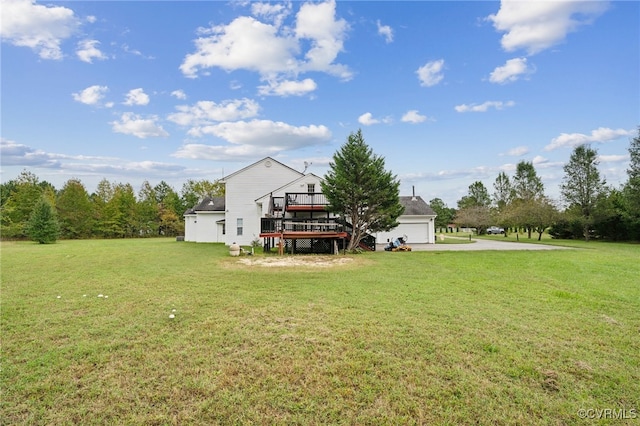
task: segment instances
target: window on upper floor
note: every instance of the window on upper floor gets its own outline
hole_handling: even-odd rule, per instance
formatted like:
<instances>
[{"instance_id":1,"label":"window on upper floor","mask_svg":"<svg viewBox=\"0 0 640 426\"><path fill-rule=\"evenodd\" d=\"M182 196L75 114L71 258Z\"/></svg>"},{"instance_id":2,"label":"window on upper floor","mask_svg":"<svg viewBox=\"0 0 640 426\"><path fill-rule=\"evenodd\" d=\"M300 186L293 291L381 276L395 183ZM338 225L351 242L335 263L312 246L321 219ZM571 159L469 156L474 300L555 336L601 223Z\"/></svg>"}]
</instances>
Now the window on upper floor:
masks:
<instances>
[{"instance_id":1,"label":"window on upper floor","mask_svg":"<svg viewBox=\"0 0 640 426\"><path fill-rule=\"evenodd\" d=\"M309 184L307 184L307 192L310 193L315 193L315 184L313 183Z\"/></svg>"}]
</instances>

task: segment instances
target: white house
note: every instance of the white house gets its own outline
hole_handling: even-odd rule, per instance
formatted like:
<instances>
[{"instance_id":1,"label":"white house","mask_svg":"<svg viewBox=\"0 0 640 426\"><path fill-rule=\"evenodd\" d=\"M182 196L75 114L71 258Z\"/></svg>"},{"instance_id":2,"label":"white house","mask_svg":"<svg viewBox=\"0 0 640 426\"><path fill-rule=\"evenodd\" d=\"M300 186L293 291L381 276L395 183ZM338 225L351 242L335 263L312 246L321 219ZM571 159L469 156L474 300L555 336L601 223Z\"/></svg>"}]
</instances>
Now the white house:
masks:
<instances>
[{"instance_id":1,"label":"white house","mask_svg":"<svg viewBox=\"0 0 640 426\"><path fill-rule=\"evenodd\" d=\"M207 197L202 202L190 209L184 214L185 222L185 241L202 242L224 242L225 230L225 197L215 197L211 198Z\"/></svg>"},{"instance_id":2,"label":"white house","mask_svg":"<svg viewBox=\"0 0 640 426\"><path fill-rule=\"evenodd\" d=\"M321 191L321 178L311 173L304 174L271 158L267 157L223 178L225 186L225 197L208 198L185 212L185 241L200 242L221 242L228 244L249 245L258 238L266 247L274 247L278 241L283 241L287 248L293 251L335 250L339 242L343 243L349 234L348 225L325 210L326 200ZM411 243L435 243L434 213L421 197L399 197L406 211L399 219L400 225L390 232L375 235L379 244L406 233ZM370 247L375 250L375 243Z\"/></svg>"},{"instance_id":3,"label":"white house","mask_svg":"<svg viewBox=\"0 0 640 426\"><path fill-rule=\"evenodd\" d=\"M428 204L420 197L415 196L400 196L400 202L404 207L404 213L398 219L399 225L391 231L385 232L380 232L376 234L376 242L379 244L386 243L404 235L408 237L407 243L421 244L426 243L431 244L435 244L435 222L436 214Z\"/></svg>"}]
</instances>

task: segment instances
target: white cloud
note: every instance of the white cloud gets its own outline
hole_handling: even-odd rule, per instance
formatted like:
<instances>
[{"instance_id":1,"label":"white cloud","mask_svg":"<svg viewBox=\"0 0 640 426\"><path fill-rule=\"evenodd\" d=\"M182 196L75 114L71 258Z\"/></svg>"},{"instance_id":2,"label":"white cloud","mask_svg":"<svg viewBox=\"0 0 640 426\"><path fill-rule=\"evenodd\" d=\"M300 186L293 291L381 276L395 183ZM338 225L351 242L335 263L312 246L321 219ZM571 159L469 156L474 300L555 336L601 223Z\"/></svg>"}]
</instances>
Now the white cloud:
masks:
<instances>
[{"instance_id":1,"label":"white cloud","mask_svg":"<svg viewBox=\"0 0 640 426\"><path fill-rule=\"evenodd\" d=\"M130 106L138 105L143 106L148 104L150 100L148 95L147 95L142 88L138 88L130 90L127 94L125 100L123 103Z\"/></svg>"},{"instance_id":2,"label":"white cloud","mask_svg":"<svg viewBox=\"0 0 640 426\"><path fill-rule=\"evenodd\" d=\"M388 124L393 122L392 118L388 116L381 119L373 118L373 115L369 112L367 112L358 117L358 122L363 125L367 126L382 123Z\"/></svg>"},{"instance_id":3,"label":"white cloud","mask_svg":"<svg viewBox=\"0 0 640 426\"><path fill-rule=\"evenodd\" d=\"M327 127L321 125L299 126L293 126L286 123L267 120L253 120L249 121L224 122L199 129L201 134L209 134L227 141L231 145L186 144L173 154L174 157L182 158L216 160L225 160L243 158L251 158L256 156L275 155L287 150L292 150L329 143L332 134Z\"/></svg>"},{"instance_id":4,"label":"white cloud","mask_svg":"<svg viewBox=\"0 0 640 426\"><path fill-rule=\"evenodd\" d=\"M478 105L476 104L464 104L458 105L454 107L457 112L485 112L492 108L497 110L501 110L507 107L511 107L515 105L515 102L511 101L504 102L500 101L488 101Z\"/></svg>"},{"instance_id":5,"label":"white cloud","mask_svg":"<svg viewBox=\"0 0 640 426\"><path fill-rule=\"evenodd\" d=\"M521 156L526 154L529 152L529 148L525 146L519 146L509 150L505 155L510 156Z\"/></svg>"},{"instance_id":6,"label":"white cloud","mask_svg":"<svg viewBox=\"0 0 640 426\"><path fill-rule=\"evenodd\" d=\"M183 90L173 90L175 91L171 92L171 96L172 96L178 99L183 100L187 99L187 95L185 94Z\"/></svg>"},{"instance_id":7,"label":"white cloud","mask_svg":"<svg viewBox=\"0 0 640 426\"><path fill-rule=\"evenodd\" d=\"M420 82L421 86L430 87L438 84L444 77L442 72L444 67L444 59L437 60L428 62L416 71L418 75Z\"/></svg>"},{"instance_id":8,"label":"white cloud","mask_svg":"<svg viewBox=\"0 0 640 426\"><path fill-rule=\"evenodd\" d=\"M247 121L224 122L201 128L201 134L210 134L223 139L233 144L245 145L270 146L280 150L293 149L314 145L328 141L331 136L329 129L323 125L295 126L282 122L276 122L269 120L253 120Z\"/></svg>"},{"instance_id":9,"label":"white cloud","mask_svg":"<svg viewBox=\"0 0 640 426\"><path fill-rule=\"evenodd\" d=\"M295 24L293 28L281 26L279 22L275 24L265 23L253 17L243 16L237 18L227 25L219 25L200 30L201 37L195 40L196 51L186 56L180 68L184 75L193 79L210 68L218 67L228 71L243 69L259 73L263 80L286 80L285 76L295 76L306 71L321 71L348 80L352 74L346 66L334 63L337 56L343 49L343 44L348 28L346 21L335 18L335 1L328 1L323 3L314 4L308 3L302 5L295 18ZM277 6L261 4L253 6L255 14L264 17L278 12ZM310 45L309 49L304 53L301 45Z\"/></svg>"},{"instance_id":10,"label":"white cloud","mask_svg":"<svg viewBox=\"0 0 640 426\"><path fill-rule=\"evenodd\" d=\"M363 125L369 126L370 125L376 124L380 122L379 120L373 118L372 113L368 112L367 112L358 117L358 122Z\"/></svg>"},{"instance_id":11,"label":"white cloud","mask_svg":"<svg viewBox=\"0 0 640 426\"><path fill-rule=\"evenodd\" d=\"M629 160L630 156L628 155L600 155L599 154L598 159L601 163L616 163L625 162Z\"/></svg>"},{"instance_id":12,"label":"white cloud","mask_svg":"<svg viewBox=\"0 0 640 426\"><path fill-rule=\"evenodd\" d=\"M377 24L378 34L384 37L387 44L393 42L394 35L393 34L393 30L390 26L386 25L381 25L381 23L378 19Z\"/></svg>"},{"instance_id":13,"label":"white cloud","mask_svg":"<svg viewBox=\"0 0 640 426\"><path fill-rule=\"evenodd\" d=\"M100 105L100 101L104 98L105 95L108 90L107 86L94 85L85 89L80 92L72 94L73 99L81 103L89 105Z\"/></svg>"},{"instance_id":14,"label":"white cloud","mask_svg":"<svg viewBox=\"0 0 640 426\"><path fill-rule=\"evenodd\" d=\"M287 96L301 96L314 91L317 89L317 85L314 80L308 78L301 81L290 80L278 81L268 81L268 84L260 86L258 87L260 95L274 95L286 97Z\"/></svg>"},{"instance_id":15,"label":"white cloud","mask_svg":"<svg viewBox=\"0 0 640 426\"><path fill-rule=\"evenodd\" d=\"M114 121L110 123L114 132L132 135L142 139L149 137L166 137L170 135L158 124L158 117L152 115L146 118L142 118L141 116L129 112L121 114L120 121Z\"/></svg>"},{"instance_id":16,"label":"white cloud","mask_svg":"<svg viewBox=\"0 0 640 426\"><path fill-rule=\"evenodd\" d=\"M419 123L423 122L427 120L427 116L422 115L416 110L409 110L402 116L401 121L404 122L415 123Z\"/></svg>"},{"instance_id":17,"label":"white cloud","mask_svg":"<svg viewBox=\"0 0 640 426\"><path fill-rule=\"evenodd\" d=\"M299 48L295 39L290 36L279 36L276 27L258 21L251 17L239 17L227 25L218 25L202 31L206 37L201 37L196 40L196 52L186 56L179 69L188 77L195 78L199 71L214 67L218 67L228 71L239 69L245 69L267 75L295 70L296 66L294 55Z\"/></svg>"},{"instance_id":18,"label":"white cloud","mask_svg":"<svg viewBox=\"0 0 640 426\"><path fill-rule=\"evenodd\" d=\"M524 49L531 55L551 47L563 41L568 33L576 31L580 26L590 23L608 8L607 2L585 1L536 1L502 0L500 10L496 13L486 18L493 23L496 30L505 33L500 41L504 50L509 51Z\"/></svg>"},{"instance_id":19,"label":"white cloud","mask_svg":"<svg viewBox=\"0 0 640 426\"><path fill-rule=\"evenodd\" d=\"M330 0L322 3L306 3L301 6L296 17L295 34L299 40L310 40L311 48L305 55L307 62L301 65L301 69L305 71L321 71L347 79L351 79L351 72L343 65L332 63L343 49L343 44L349 27L345 19L336 19L335 14L336 0Z\"/></svg>"},{"instance_id":20,"label":"white cloud","mask_svg":"<svg viewBox=\"0 0 640 426\"><path fill-rule=\"evenodd\" d=\"M60 166L60 162L56 160L50 155L40 150L36 150L28 146L3 138L0 138L0 163L4 166L27 166L38 167L57 168Z\"/></svg>"},{"instance_id":21,"label":"white cloud","mask_svg":"<svg viewBox=\"0 0 640 426\"><path fill-rule=\"evenodd\" d=\"M16 46L27 47L37 52L42 59L60 60L63 56L61 48L61 43L72 36L80 26L80 22L72 10L61 6L46 6L35 4L35 0L3 0L2 5L0 32L0 37Z\"/></svg>"},{"instance_id":22,"label":"white cloud","mask_svg":"<svg viewBox=\"0 0 640 426\"><path fill-rule=\"evenodd\" d=\"M104 60L108 57L96 47L101 43L96 40L84 40L79 42L76 52L77 55L80 60L88 63L92 63L93 59Z\"/></svg>"},{"instance_id":23,"label":"white cloud","mask_svg":"<svg viewBox=\"0 0 640 426\"><path fill-rule=\"evenodd\" d=\"M622 129L613 129L601 127L594 130L589 135L580 133L562 133L557 137L552 139L551 143L545 146L544 150L549 151L564 147L568 147L572 148L587 143L604 143L613 141L625 137L633 136L634 131Z\"/></svg>"},{"instance_id":24,"label":"white cloud","mask_svg":"<svg viewBox=\"0 0 640 426\"><path fill-rule=\"evenodd\" d=\"M211 101L200 101L192 106L181 105L175 108L179 111L168 115L168 120L183 126L199 126L211 124L215 122L230 121L255 117L258 114L260 107L258 103L245 97L244 99L228 100L218 103Z\"/></svg>"},{"instance_id":25,"label":"white cloud","mask_svg":"<svg viewBox=\"0 0 640 426\"><path fill-rule=\"evenodd\" d=\"M283 3L273 4L257 2L253 2L251 5L252 14L257 17L261 17L269 21L273 22L276 27L280 27L287 16L291 14L291 3Z\"/></svg>"},{"instance_id":26,"label":"white cloud","mask_svg":"<svg viewBox=\"0 0 640 426\"><path fill-rule=\"evenodd\" d=\"M532 73L534 71L527 65L527 58L514 58L506 61L505 65L496 68L490 75L490 82L501 84L517 81L521 76Z\"/></svg>"}]
</instances>

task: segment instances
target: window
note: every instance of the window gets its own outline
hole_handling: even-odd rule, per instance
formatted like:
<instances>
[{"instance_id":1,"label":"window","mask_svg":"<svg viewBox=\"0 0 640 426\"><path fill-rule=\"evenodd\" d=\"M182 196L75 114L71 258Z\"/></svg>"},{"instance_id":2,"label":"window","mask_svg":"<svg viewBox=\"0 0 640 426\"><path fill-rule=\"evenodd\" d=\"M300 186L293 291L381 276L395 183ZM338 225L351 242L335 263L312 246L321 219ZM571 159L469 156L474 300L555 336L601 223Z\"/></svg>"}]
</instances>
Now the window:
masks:
<instances>
[{"instance_id":1,"label":"window","mask_svg":"<svg viewBox=\"0 0 640 426\"><path fill-rule=\"evenodd\" d=\"M307 192L310 193L315 193L315 184L311 183L312 184L307 184L307 188L308 188Z\"/></svg>"},{"instance_id":2,"label":"window","mask_svg":"<svg viewBox=\"0 0 640 426\"><path fill-rule=\"evenodd\" d=\"M243 234L243 219L241 218L237 218L237 236L242 236Z\"/></svg>"}]
</instances>

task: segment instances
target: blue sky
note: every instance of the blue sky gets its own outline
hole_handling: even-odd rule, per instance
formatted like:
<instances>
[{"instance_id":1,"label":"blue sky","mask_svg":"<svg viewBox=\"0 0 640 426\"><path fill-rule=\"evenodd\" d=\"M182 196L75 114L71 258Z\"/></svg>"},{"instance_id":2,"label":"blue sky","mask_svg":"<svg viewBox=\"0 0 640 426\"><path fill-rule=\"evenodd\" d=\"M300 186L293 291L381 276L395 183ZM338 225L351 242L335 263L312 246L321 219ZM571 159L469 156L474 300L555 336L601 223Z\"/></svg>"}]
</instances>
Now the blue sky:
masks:
<instances>
[{"instance_id":1,"label":"blue sky","mask_svg":"<svg viewBox=\"0 0 640 426\"><path fill-rule=\"evenodd\" d=\"M492 193L495 178L502 170L511 176L519 160L533 161L549 195L556 198L563 175L562 167L577 144L588 143L600 153L600 171L612 186L625 182L629 143L640 123L640 2L513 1L491 2L384 1L268 2L229 1L106 1L38 2L26 0L1 0L1 91L2 181L16 178L24 168L60 188L71 178L79 178L91 193L101 179L132 184L137 191L145 179L154 185L163 180L179 190L187 179L218 179L268 155L297 169L324 175L332 156L353 132L361 129L367 143L401 181L401 195L410 195L413 189L427 201L438 196L453 208L472 182L482 181Z\"/></svg>"}]
</instances>

